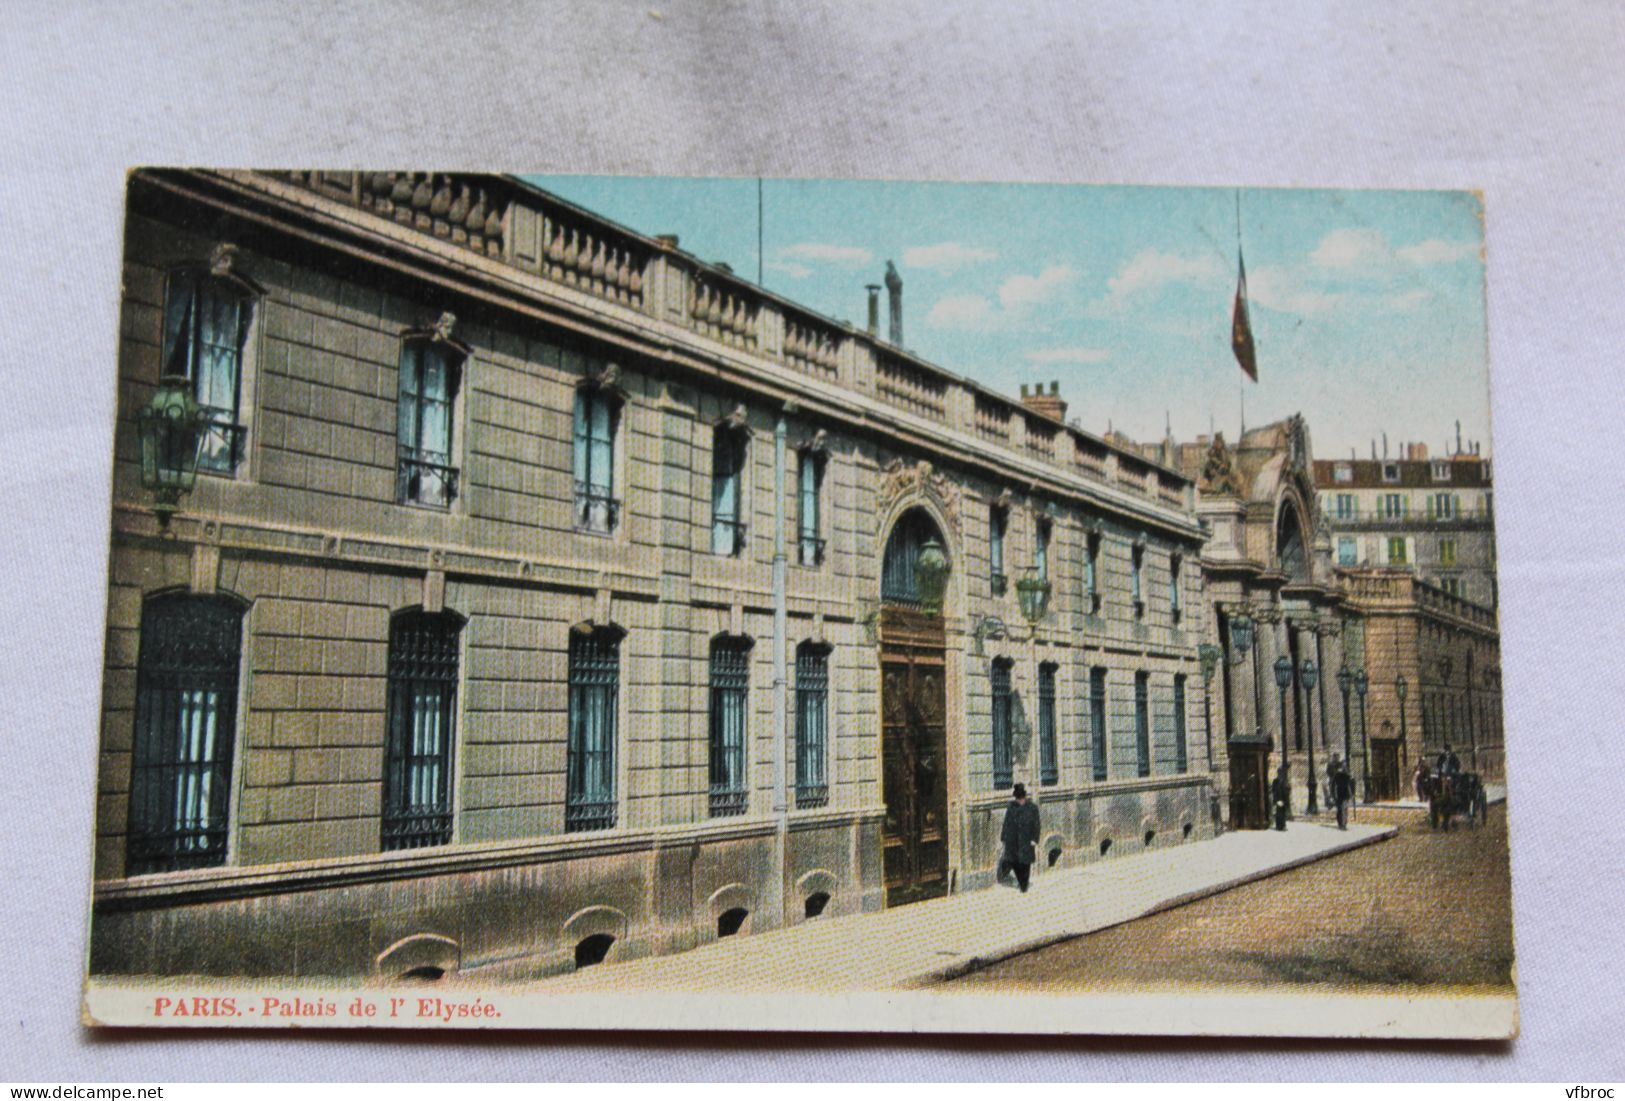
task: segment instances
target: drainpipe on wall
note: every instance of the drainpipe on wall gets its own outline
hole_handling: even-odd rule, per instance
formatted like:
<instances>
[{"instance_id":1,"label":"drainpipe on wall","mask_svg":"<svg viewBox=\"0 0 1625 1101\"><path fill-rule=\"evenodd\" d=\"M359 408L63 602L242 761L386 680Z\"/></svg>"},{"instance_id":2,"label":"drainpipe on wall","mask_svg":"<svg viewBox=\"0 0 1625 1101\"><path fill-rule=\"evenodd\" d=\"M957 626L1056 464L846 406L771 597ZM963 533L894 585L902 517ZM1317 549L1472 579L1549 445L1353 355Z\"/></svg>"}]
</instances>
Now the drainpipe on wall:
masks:
<instances>
[{"instance_id":1,"label":"drainpipe on wall","mask_svg":"<svg viewBox=\"0 0 1625 1101\"><path fill-rule=\"evenodd\" d=\"M788 866L787 826L787 753L788 701L786 668L787 630L786 581L787 565L786 542L786 480L787 416L796 412L796 402L788 401L782 408L775 425L773 600L773 811L776 821L776 840L775 867L770 883L769 911L780 928L787 924L786 906Z\"/></svg>"}]
</instances>

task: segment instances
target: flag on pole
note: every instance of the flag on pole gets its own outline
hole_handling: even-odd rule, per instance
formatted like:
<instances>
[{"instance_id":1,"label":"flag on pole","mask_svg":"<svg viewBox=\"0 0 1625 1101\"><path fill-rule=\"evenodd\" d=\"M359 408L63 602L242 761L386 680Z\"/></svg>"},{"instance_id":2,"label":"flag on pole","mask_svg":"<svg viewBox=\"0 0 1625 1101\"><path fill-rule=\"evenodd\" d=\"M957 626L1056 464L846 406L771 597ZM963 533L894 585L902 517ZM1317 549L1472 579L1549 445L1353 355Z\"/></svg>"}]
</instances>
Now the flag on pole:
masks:
<instances>
[{"instance_id":1,"label":"flag on pole","mask_svg":"<svg viewBox=\"0 0 1625 1101\"><path fill-rule=\"evenodd\" d=\"M1255 346L1251 328L1247 299L1244 261L1238 247L1238 283L1233 307L1232 346L1237 361L1243 372L1256 383L1258 379Z\"/></svg>"}]
</instances>

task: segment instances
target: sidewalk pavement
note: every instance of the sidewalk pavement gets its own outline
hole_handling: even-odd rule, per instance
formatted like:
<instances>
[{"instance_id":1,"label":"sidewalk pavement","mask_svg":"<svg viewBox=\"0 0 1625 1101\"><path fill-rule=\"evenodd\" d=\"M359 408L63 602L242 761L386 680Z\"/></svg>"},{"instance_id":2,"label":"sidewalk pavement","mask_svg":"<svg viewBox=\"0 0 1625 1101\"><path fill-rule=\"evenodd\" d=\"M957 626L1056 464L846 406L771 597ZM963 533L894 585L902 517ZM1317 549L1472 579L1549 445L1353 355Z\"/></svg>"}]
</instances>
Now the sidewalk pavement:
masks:
<instances>
[{"instance_id":1,"label":"sidewalk pavement","mask_svg":"<svg viewBox=\"0 0 1625 1101\"><path fill-rule=\"evenodd\" d=\"M1035 871L1029 893L998 886L874 913L815 919L783 930L727 938L684 953L600 965L526 985L533 992L566 994L709 990L742 993L751 991L901 989L946 980L993 962L1167 909L1345 851L1393 837L1399 830L1391 825L1351 825L1347 831L1295 822L1285 831L1233 831L1218 838L1104 860L1064 871Z\"/></svg>"}]
</instances>

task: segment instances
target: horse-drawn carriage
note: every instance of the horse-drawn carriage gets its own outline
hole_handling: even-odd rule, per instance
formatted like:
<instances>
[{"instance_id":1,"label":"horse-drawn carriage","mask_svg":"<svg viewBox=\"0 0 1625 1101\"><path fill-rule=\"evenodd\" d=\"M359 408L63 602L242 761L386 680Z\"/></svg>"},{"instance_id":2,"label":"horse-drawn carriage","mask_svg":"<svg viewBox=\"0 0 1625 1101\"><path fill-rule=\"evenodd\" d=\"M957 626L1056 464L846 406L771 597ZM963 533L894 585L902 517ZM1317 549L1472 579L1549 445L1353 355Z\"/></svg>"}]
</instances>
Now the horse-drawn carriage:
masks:
<instances>
[{"instance_id":1,"label":"horse-drawn carriage","mask_svg":"<svg viewBox=\"0 0 1625 1101\"><path fill-rule=\"evenodd\" d=\"M1433 774L1421 776L1419 786L1429 808L1429 819L1432 828L1451 829L1455 816L1462 815L1470 827L1487 822L1488 802L1486 792L1479 773L1457 773L1442 775Z\"/></svg>"}]
</instances>

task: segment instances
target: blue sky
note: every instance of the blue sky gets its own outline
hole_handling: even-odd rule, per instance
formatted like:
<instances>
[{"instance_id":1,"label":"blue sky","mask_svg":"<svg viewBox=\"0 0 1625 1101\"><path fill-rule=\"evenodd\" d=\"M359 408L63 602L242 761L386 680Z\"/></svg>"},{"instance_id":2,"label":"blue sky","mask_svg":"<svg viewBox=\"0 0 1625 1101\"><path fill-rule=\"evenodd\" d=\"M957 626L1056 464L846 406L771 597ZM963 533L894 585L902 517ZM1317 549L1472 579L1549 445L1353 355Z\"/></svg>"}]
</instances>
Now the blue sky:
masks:
<instances>
[{"instance_id":1,"label":"blue sky","mask_svg":"<svg viewBox=\"0 0 1625 1101\"><path fill-rule=\"evenodd\" d=\"M878 282L890 258L904 279L905 346L937 364L1014 396L1021 384L1058 379L1071 417L1093 432L1113 426L1139 439L1160 439L1166 415L1181 440L1216 426L1233 440L1245 387L1246 422L1254 426L1300 410L1307 418L1318 457L1370 454L1370 440L1421 440L1436 453L1461 421L1463 437L1489 444L1481 201L1473 192L1241 190L1241 218L1261 382L1246 381L1231 354L1229 316L1236 279L1236 191L1227 189L766 179L764 183L763 275L766 287L832 317L864 323L865 283ZM678 233L683 249L754 279L757 271L757 180L607 177L526 177L548 190L647 234Z\"/></svg>"}]
</instances>

